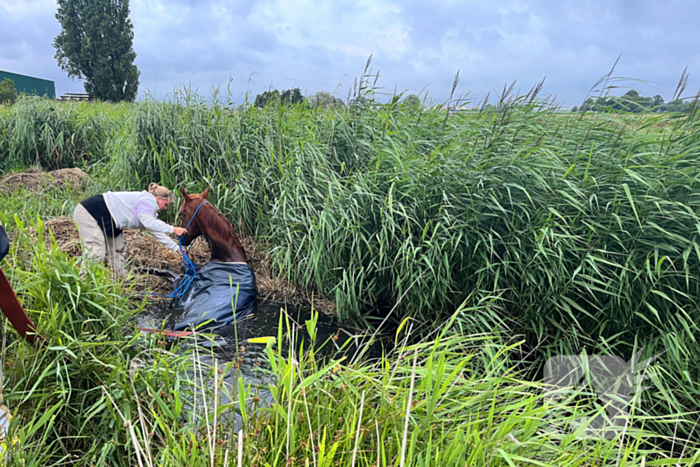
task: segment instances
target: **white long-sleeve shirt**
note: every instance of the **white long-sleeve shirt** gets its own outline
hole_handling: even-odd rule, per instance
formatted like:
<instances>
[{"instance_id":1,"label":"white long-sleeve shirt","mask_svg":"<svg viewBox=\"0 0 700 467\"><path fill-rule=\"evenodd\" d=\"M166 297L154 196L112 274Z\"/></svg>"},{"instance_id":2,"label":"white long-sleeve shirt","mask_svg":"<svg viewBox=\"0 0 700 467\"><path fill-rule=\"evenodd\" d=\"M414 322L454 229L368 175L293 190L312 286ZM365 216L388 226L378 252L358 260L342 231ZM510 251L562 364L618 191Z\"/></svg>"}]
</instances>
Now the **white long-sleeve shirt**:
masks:
<instances>
[{"instance_id":1,"label":"white long-sleeve shirt","mask_svg":"<svg viewBox=\"0 0 700 467\"><path fill-rule=\"evenodd\" d=\"M158 219L158 206L156 197L147 191L140 192L107 192L103 194L104 200L117 228L122 229L146 228L161 244L173 251L179 252L179 246L165 234L173 233L173 227Z\"/></svg>"}]
</instances>

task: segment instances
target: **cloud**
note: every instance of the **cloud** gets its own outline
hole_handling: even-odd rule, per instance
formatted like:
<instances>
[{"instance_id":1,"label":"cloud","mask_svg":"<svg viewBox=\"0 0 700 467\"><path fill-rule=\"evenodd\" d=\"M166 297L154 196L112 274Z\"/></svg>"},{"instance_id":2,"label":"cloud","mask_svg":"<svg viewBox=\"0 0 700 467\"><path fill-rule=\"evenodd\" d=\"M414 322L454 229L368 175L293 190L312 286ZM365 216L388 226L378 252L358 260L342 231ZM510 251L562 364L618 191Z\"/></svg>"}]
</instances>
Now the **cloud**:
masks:
<instances>
[{"instance_id":1,"label":"cloud","mask_svg":"<svg viewBox=\"0 0 700 467\"><path fill-rule=\"evenodd\" d=\"M282 44L297 49L320 45L329 52L362 59L378 51L390 58L400 58L410 46L407 28L401 16L401 9L396 5L383 0L364 0L348 2L322 2L311 0L303 0L292 2L279 0L258 3L251 13L248 19L256 27L266 30L275 36Z\"/></svg>"},{"instance_id":2,"label":"cloud","mask_svg":"<svg viewBox=\"0 0 700 467\"><path fill-rule=\"evenodd\" d=\"M700 12L700 5L687 1L622 0L581 2L572 0L514 0L506 2L399 0L295 0L224 1L220 0L143 0L131 2L138 66L141 72L141 95L149 90L159 96L188 85L207 95L213 86L228 87L239 100L249 91L253 96L271 86L281 89L299 86L306 95L324 89L345 97L369 56L373 56L373 69L381 71L379 84L390 94L394 90L416 92L425 89L439 101L448 97L455 74L460 69L461 81L457 93L471 93L475 100L502 89L505 83L516 81L524 92L546 76L545 92L557 95L561 103L579 105L595 82L609 70L619 55L618 75L648 80L656 84L634 86L650 95L659 93L669 100L684 67L688 65L691 78L689 93L699 85L693 73L700 73L700 53L695 46L700 40L694 22ZM57 4L51 0L0 0L0 30L13 32L0 35L0 69L55 79L58 93L81 91L81 83L71 80L58 68L51 43L60 30L54 16Z\"/></svg>"}]
</instances>

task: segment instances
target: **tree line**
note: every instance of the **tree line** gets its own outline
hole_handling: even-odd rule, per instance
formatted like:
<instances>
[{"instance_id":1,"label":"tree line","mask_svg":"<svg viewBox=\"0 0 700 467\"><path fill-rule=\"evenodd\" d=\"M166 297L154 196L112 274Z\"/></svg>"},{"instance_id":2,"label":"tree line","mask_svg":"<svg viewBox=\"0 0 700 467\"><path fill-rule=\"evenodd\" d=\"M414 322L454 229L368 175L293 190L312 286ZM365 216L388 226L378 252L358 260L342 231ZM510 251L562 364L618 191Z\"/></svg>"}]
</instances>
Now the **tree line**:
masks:
<instances>
[{"instance_id":1,"label":"tree line","mask_svg":"<svg viewBox=\"0 0 700 467\"><path fill-rule=\"evenodd\" d=\"M341 107L346 105L342 99L335 97L330 93L326 91L320 91L307 97L303 96L300 89L297 87L292 89L280 91L275 89L271 89L260 94L256 95L253 105L260 108L270 105L292 105L304 102L311 108L322 108L327 109L335 107ZM410 94L405 97L398 96L397 101L400 99L401 105L405 108L411 110L417 110L423 105L420 97L414 94ZM346 104L352 106L357 102L354 100L351 100Z\"/></svg>"},{"instance_id":2,"label":"tree line","mask_svg":"<svg viewBox=\"0 0 700 467\"><path fill-rule=\"evenodd\" d=\"M691 104L680 99L676 99L666 103L661 95L656 95L652 97L641 96L638 91L631 89L621 96L602 96L595 99L590 97L585 100L580 107L575 106L570 110L573 112L585 112L589 111L594 112L614 111L635 113L652 112L660 113L673 112L687 112Z\"/></svg>"},{"instance_id":3,"label":"tree line","mask_svg":"<svg viewBox=\"0 0 700 467\"><path fill-rule=\"evenodd\" d=\"M290 89L281 91L274 89L268 90L256 96L253 105L260 108L270 105L293 105L305 102L311 107L317 107L328 108L345 105L342 100L333 96L328 92L324 91L320 91L308 97L303 96L301 90L297 87Z\"/></svg>"}]
</instances>

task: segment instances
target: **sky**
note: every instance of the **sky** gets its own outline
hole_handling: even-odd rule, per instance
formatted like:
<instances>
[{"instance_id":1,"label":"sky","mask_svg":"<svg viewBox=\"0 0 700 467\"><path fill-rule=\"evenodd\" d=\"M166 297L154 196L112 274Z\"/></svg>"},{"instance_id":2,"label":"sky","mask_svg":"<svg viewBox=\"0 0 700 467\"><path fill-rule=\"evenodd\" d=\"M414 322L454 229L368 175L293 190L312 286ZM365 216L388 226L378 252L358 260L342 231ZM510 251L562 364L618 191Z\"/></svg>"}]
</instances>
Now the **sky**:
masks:
<instances>
[{"instance_id":1,"label":"sky","mask_svg":"<svg viewBox=\"0 0 700 467\"><path fill-rule=\"evenodd\" d=\"M323 89L345 100L371 54L373 74L379 72L378 87L385 93L419 94L440 103L448 100L457 71L461 77L455 94L477 103L489 93L492 99L515 81L515 89L523 93L546 77L543 92L564 106L580 105L600 78L609 72L619 57L614 76L642 80L618 82L621 87L632 87L649 96L659 94L667 101L671 99L684 69L688 67L689 85L683 96L694 96L700 86L700 26L700 3L696 0L532 0L528 1L332 0L131 0L131 18L134 25L134 47L140 72L139 99L149 93L160 99L186 86L207 97L217 87L238 102L274 87L280 90L299 87L306 96ZM55 18L56 0L0 0L0 70L55 80L57 95L69 92L83 92L82 82L70 78L58 67L52 42L61 29ZM612 94L621 95L628 89L613 89Z\"/></svg>"}]
</instances>

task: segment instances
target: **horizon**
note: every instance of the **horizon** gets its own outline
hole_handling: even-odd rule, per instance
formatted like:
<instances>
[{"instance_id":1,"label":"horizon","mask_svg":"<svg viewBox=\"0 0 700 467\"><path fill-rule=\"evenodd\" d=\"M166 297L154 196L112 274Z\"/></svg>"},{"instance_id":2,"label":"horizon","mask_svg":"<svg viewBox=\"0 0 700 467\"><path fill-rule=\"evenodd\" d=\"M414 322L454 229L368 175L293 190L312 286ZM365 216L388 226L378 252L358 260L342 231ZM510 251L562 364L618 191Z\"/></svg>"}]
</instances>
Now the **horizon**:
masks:
<instances>
[{"instance_id":1,"label":"horizon","mask_svg":"<svg viewBox=\"0 0 700 467\"><path fill-rule=\"evenodd\" d=\"M623 94L629 87L649 97L659 94L668 103L686 66L690 77L684 98L695 96L700 80L693 74L700 71L700 53L694 47L700 36L693 23L700 6L688 1L672 0L661 5L647 0L635 2L594 0L586 5L545 0L486 5L471 1L427 5L413 1L398 3L387 0L343 2L260 0L246 4L216 0L145 0L131 3L136 63L141 73L138 100L150 94L159 99L190 86L200 95L211 96L213 87L229 88L237 103L242 103L248 91L252 98L272 87L281 90L299 87L305 97L323 90L344 100L371 55L373 70L380 73L378 84L388 96L396 91L447 102L456 72L461 74L456 93L478 103L489 93L491 100L513 81L523 95L544 78L543 96L550 96L562 107L580 106L598 80L607 74L618 59L615 76L630 77L623 90L615 89L611 94ZM14 31L0 39L0 70L54 81L57 95L84 91L81 80L70 80L57 64L52 41L60 30L54 0L0 0L0 30Z\"/></svg>"}]
</instances>

